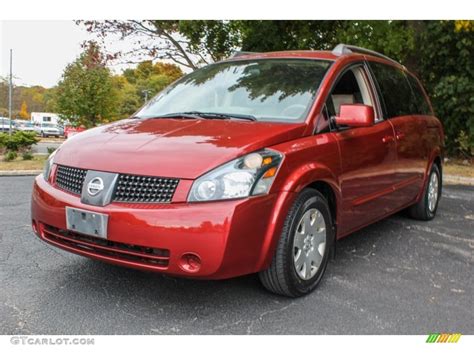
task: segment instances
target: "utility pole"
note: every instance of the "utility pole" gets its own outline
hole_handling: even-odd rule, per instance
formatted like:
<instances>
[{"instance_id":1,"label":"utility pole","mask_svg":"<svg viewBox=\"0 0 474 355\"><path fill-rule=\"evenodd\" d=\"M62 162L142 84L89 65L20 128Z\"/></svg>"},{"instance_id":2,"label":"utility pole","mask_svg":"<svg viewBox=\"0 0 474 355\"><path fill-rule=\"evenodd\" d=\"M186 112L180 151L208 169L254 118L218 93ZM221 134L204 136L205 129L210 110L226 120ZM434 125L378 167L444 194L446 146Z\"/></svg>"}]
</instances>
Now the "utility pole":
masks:
<instances>
[{"instance_id":1,"label":"utility pole","mask_svg":"<svg viewBox=\"0 0 474 355\"><path fill-rule=\"evenodd\" d=\"M9 134L11 137L12 133L12 88L12 49L10 49L10 69L9 88Z\"/></svg>"},{"instance_id":2,"label":"utility pole","mask_svg":"<svg viewBox=\"0 0 474 355\"><path fill-rule=\"evenodd\" d=\"M148 96L150 92L151 94L151 90L147 89L143 90L142 91L143 95L144 93L145 99L145 105L148 101Z\"/></svg>"}]
</instances>

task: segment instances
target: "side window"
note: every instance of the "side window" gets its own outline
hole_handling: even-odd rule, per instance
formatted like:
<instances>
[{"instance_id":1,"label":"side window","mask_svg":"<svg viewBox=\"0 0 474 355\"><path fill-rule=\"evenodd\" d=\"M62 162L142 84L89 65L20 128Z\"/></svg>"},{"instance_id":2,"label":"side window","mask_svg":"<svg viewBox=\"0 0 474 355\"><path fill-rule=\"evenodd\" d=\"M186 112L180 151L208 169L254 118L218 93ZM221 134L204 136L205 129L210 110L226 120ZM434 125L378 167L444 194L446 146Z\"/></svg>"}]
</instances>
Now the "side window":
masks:
<instances>
[{"instance_id":1,"label":"side window","mask_svg":"<svg viewBox=\"0 0 474 355\"><path fill-rule=\"evenodd\" d=\"M381 93L384 102L386 118L408 115L412 114L415 107L411 88L403 72L395 67L375 62L370 62L370 66L373 72Z\"/></svg>"},{"instance_id":2,"label":"side window","mask_svg":"<svg viewBox=\"0 0 474 355\"><path fill-rule=\"evenodd\" d=\"M423 91L420 84L416 78L410 74L408 74L407 77L413 93L414 110L413 114L424 115L431 115L432 113Z\"/></svg>"},{"instance_id":3,"label":"side window","mask_svg":"<svg viewBox=\"0 0 474 355\"><path fill-rule=\"evenodd\" d=\"M341 104L364 104L374 107L373 100L367 83L365 74L361 66L357 66L347 70L337 81L326 101L320 119L319 118L318 132L323 132L329 129L330 123L330 118L339 115Z\"/></svg>"},{"instance_id":4,"label":"side window","mask_svg":"<svg viewBox=\"0 0 474 355\"><path fill-rule=\"evenodd\" d=\"M328 99L327 105L330 114L335 116L339 115L341 104L361 104L372 105L372 103L363 75L361 68L357 67L347 71L339 78Z\"/></svg>"}]
</instances>

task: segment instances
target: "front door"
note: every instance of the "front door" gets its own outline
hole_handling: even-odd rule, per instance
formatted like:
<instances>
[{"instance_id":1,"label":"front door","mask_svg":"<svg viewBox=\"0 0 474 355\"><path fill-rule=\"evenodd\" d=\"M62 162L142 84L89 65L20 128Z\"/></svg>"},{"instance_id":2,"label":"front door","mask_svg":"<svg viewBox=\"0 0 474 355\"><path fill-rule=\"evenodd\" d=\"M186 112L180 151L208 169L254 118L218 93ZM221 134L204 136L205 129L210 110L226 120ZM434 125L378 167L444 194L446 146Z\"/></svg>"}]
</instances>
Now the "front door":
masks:
<instances>
[{"instance_id":1,"label":"front door","mask_svg":"<svg viewBox=\"0 0 474 355\"><path fill-rule=\"evenodd\" d=\"M371 222L393 211L393 205L391 200L396 176L396 165L397 157L395 137L393 128L390 122L380 119L380 111L376 109L376 123L370 127L351 128L343 127L333 127L333 134L339 143L341 162L340 184L342 199L341 223L339 233L344 234ZM341 104L359 103L376 107L376 100L370 85L366 71L362 65L357 65L346 70L338 80L326 103L328 115L335 116L339 114L339 108Z\"/></svg>"}]
</instances>

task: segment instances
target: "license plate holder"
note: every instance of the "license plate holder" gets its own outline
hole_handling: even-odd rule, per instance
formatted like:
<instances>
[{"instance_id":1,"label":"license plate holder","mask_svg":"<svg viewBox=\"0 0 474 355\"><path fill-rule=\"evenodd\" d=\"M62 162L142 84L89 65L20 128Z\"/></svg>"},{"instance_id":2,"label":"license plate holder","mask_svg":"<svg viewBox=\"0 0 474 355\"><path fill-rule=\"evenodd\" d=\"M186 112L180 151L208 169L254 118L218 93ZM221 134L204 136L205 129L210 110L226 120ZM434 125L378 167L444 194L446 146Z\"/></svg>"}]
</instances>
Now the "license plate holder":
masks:
<instances>
[{"instance_id":1,"label":"license plate holder","mask_svg":"<svg viewBox=\"0 0 474 355\"><path fill-rule=\"evenodd\" d=\"M109 215L70 207L66 207L66 219L67 229L71 231L104 239L107 239L108 216Z\"/></svg>"}]
</instances>

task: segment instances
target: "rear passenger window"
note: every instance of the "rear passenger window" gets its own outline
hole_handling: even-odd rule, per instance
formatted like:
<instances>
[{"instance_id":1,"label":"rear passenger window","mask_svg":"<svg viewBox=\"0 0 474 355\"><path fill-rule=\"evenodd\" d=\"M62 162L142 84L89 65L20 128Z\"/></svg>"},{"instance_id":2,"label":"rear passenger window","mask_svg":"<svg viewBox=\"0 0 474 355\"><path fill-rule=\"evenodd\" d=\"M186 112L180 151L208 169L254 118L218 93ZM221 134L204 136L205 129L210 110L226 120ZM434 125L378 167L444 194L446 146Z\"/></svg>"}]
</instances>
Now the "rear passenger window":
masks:
<instances>
[{"instance_id":1,"label":"rear passenger window","mask_svg":"<svg viewBox=\"0 0 474 355\"><path fill-rule=\"evenodd\" d=\"M424 94L420 84L416 78L409 74L407 78L413 92L413 97L415 112L414 110L413 114L424 115L432 115L431 110L429 105Z\"/></svg>"},{"instance_id":2,"label":"rear passenger window","mask_svg":"<svg viewBox=\"0 0 474 355\"><path fill-rule=\"evenodd\" d=\"M403 72L397 68L383 64L374 62L369 62L370 66L373 72L379 88L384 104L386 118L390 118L400 116L409 115L416 111L416 106L413 100L412 90Z\"/></svg>"}]
</instances>

